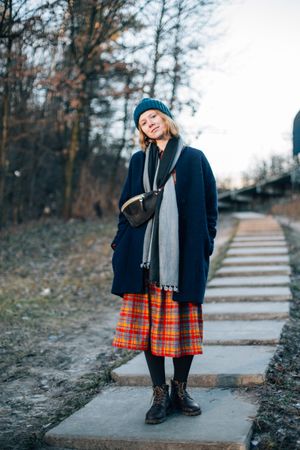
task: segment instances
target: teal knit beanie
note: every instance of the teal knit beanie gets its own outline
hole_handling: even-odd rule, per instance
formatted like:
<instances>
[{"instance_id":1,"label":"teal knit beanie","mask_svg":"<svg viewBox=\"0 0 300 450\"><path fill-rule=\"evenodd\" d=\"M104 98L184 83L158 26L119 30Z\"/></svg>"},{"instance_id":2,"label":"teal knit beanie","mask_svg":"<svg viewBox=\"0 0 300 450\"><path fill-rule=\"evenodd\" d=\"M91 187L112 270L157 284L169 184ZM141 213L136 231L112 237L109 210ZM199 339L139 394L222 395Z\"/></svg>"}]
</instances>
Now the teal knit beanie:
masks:
<instances>
[{"instance_id":1,"label":"teal knit beanie","mask_svg":"<svg viewBox=\"0 0 300 450\"><path fill-rule=\"evenodd\" d=\"M173 118L173 117L168 107L163 103L159 100L154 98L145 98L140 101L140 102L135 108L133 116L136 127L138 128L138 123L140 115L146 111L151 109L158 110L167 115L171 118Z\"/></svg>"}]
</instances>

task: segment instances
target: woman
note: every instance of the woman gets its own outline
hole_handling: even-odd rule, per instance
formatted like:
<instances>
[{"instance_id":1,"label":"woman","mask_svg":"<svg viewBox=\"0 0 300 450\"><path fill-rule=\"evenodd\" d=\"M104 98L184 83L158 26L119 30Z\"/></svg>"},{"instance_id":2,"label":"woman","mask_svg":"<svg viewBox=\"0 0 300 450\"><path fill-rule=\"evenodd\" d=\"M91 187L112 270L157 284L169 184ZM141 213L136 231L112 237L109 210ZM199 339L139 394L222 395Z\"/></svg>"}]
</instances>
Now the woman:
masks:
<instances>
[{"instance_id":1,"label":"woman","mask_svg":"<svg viewBox=\"0 0 300 450\"><path fill-rule=\"evenodd\" d=\"M215 180L207 159L201 151L184 145L170 111L166 105L157 99L145 98L135 107L134 120L140 135L140 142L143 149L132 156L126 181L120 199L120 207L133 196L156 189L162 188L157 203L154 216L136 229L131 226L124 215L120 213L117 233L111 245L114 250L112 263L114 272L112 293L124 297L113 346L144 351L153 385L153 403L146 415L145 422L149 424L162 423L174 408L187 416L201 414L200 406L192 399L185 388L194 354L202 354L203 321L202 316L202 306L210 256L213 251L213 244L216 233L217 209L217 197ZM164 361L166 356L173 358L174 376L171 382L171 395L165 377Z\"/></svg>"}]
</instances>

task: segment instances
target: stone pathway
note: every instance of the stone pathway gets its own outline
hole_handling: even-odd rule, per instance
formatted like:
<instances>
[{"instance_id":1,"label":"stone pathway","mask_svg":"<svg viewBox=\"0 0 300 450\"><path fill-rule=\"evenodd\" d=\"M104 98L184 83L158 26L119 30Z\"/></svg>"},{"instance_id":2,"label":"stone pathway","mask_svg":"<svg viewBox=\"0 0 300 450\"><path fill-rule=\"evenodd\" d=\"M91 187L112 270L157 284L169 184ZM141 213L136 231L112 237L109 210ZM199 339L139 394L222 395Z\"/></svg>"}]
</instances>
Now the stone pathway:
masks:
<instances>
[{"instance_id":1,"label":"stone pathway","mask_svg":"<svg viewBox=\"0 0 300 450\"><path fill-rule=\"evenodd\" d=\"M46 434L45 439L48 444L73 449L104 449L117 450L124 449L217 450L245 450L249 448L252 425L258 406L247 387L259 385L264 382L266 370L280 337L281 330L288 316L290 299L289 280L290 269L287 248L280 225L270 216L238 213L239 224L234 238L220 268L208 285L204 307L204 354L194 358L189 380L191 395L202 405L202 416L188 417L173 413L164 424L154 426L144 425L144 417L151 401L151 383L143 353L111 372L116 385L105 390L85 406ZM172 375L172 359L166 358L166 374L169 379Z\"/></svg>"}]
</instances>

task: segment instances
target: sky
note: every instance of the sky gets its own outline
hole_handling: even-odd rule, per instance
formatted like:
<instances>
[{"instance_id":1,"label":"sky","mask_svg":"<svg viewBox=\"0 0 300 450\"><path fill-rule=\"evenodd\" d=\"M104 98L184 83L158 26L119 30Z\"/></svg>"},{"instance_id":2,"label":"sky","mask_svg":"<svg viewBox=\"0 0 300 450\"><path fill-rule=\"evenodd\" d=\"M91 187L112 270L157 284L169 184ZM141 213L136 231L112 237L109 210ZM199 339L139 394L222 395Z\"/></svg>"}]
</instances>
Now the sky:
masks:
<instances>
[{"instance_id":1,"label":"sky","mask_svg":"<svg viewBox=\"0 0 300 450\"><path fill-rule=\"evenodd\" d=\"M300 0L226 0L214 13L211 22L216 24L207 28L208 41L204 51L205 67L195 75L192 81L194 88L202 93L201 104L195 116L184 117L184 126L190 144L204 151L218 180L231 177L235 186L240 185L242 172L247 172L257 160L266 159L272 154L292 155L292 126L294 117L300 109ZM199 129L203 130L198 138L188 131Z\"/></svg>"}]
</instances>

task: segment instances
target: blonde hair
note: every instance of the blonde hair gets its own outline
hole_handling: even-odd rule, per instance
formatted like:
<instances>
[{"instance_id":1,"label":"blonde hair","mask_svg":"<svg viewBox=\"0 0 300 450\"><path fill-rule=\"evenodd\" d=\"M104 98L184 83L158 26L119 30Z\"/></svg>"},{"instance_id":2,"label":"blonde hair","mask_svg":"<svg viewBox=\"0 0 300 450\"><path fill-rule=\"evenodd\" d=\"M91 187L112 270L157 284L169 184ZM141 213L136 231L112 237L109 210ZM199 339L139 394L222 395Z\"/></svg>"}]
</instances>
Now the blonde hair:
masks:
<instances>
[{"instance_id":1,"label":"blonde hair","mask_svg":"<svg viewBox=\"0 0 300 450\"><path fill-rule=\"evenodd\" d=\"M158 110L156 110L158 115L162 118L166 125L167 129L167 133L171 135L173 137L178 137L179 135L179 128L175 121L167 115ZM145 150L151 142L156 142L152 140L142 131L142 129L140 125L138 125L139 135L139 139L140 145L143 150Z\"/></svg>"}]
</instances>

